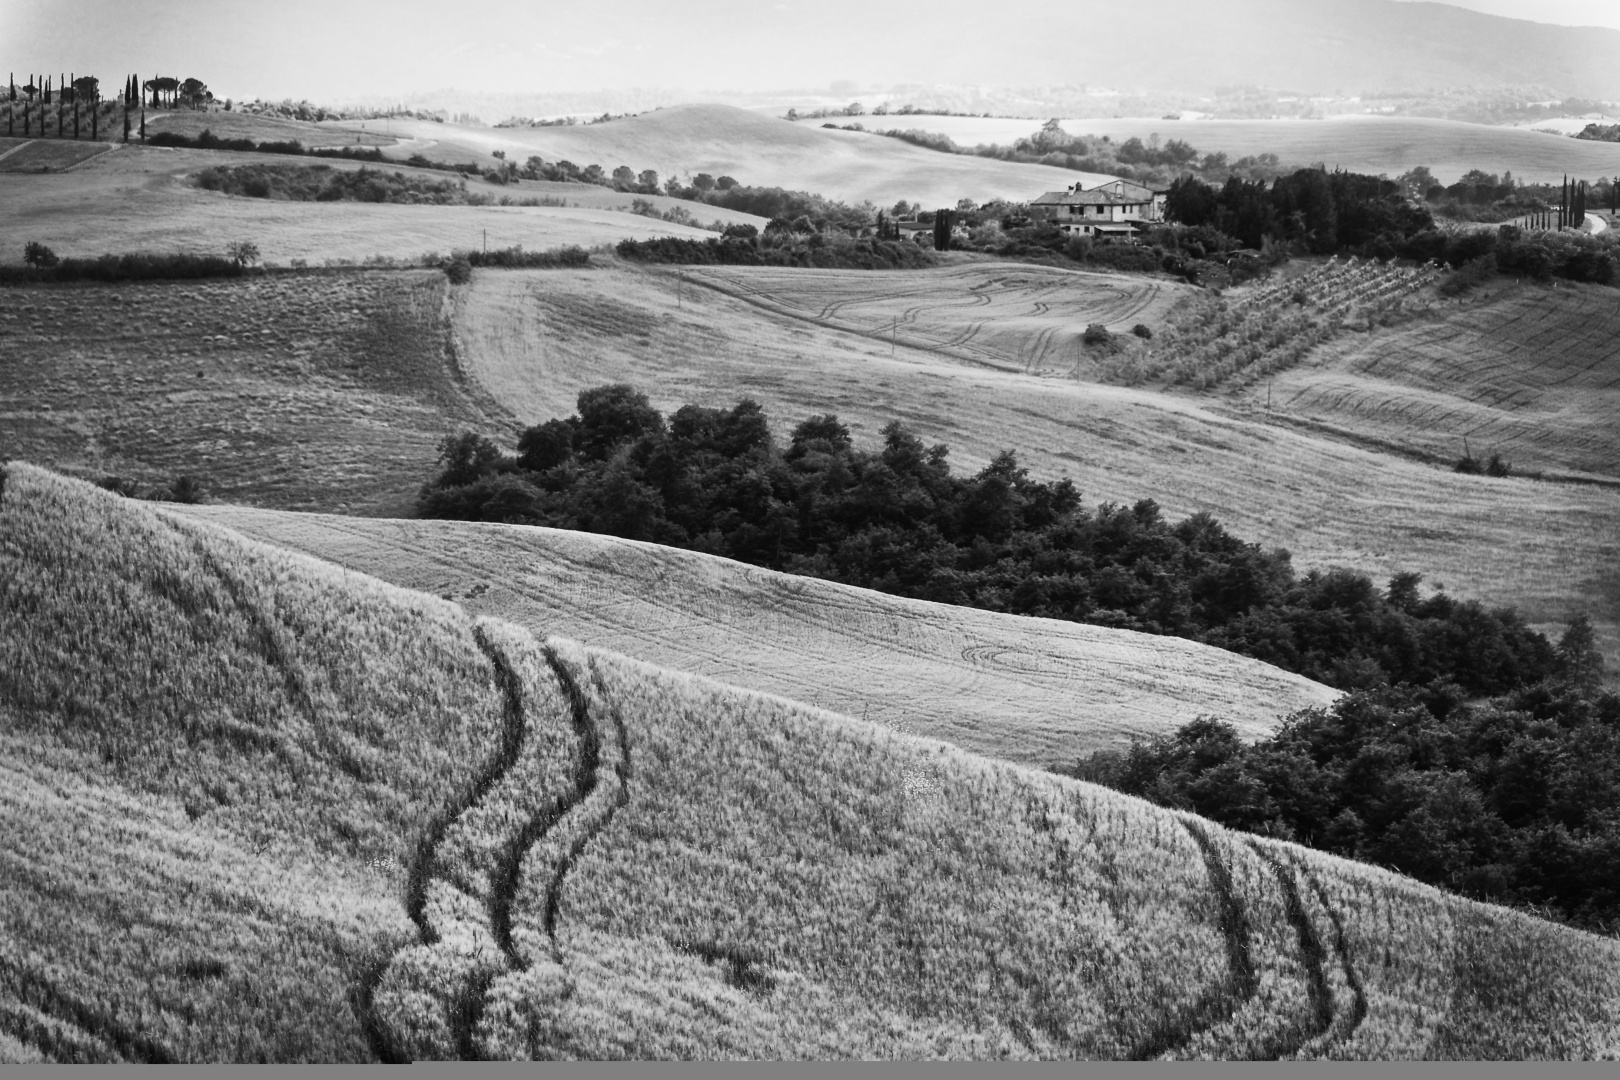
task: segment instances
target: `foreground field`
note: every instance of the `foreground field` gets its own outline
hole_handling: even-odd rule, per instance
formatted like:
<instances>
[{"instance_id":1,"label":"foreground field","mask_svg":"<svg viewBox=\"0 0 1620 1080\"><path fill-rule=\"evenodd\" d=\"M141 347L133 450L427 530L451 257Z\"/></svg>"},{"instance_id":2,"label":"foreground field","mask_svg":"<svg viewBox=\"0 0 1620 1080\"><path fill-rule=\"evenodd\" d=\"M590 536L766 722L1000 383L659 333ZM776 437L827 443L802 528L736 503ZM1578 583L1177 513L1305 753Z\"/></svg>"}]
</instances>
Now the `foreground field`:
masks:
<instances>
[{"instance_id":1,"label":"foreground field","mask_svg":"<svg viewBox=\"0 0 1620 1080\"><path fill-rule=\"evenodd\" d=\"M416 152L437 160L486 160L495 149L520 162L535 153L550 161L567 159L582 167L594 163L611 172L618 165L657 170L661 175L730 175L747 185L779 186L853 203L870 200L884 209L900 199L919 201L926 207L955 206L964 196L981 203L1000 196L1018 202L1083 181L1089 187L1112 177L1048 167L943 155L904 143L860 133L796 124L726 105L682 105L607 123L560 127L495 129L416 121L392 121L392 131L401 144L383 152L402 159Z\"/></svg>"},{"instance_id":2,"label":"foreground field","mask_svg":"<svg viewBox=\"0 0 1620 1080\"><path fill-rule=\"evenodd\" d=\"M1168 120L1161 118L1073 119L1059 121L1069 134L1107 136L1119 143L1133 137L1146 141L1153 135L1186 141L1202 153L1222 151L1231 159L1274 152L1284 165L1308 166L1319 163L1356 172L1395 176L1422 164L1444 183L1451 183L1473 168L1500 174L1506 169L1521 181L1557 183L1567 174L1591 180L1620 172L1620 144L1581 141L1516 127L1481 125L1447 120L1400 117L1345 116L1319 120ZM945 134L963 148L983 144L1008 144L1035 133L1045 120L915 115L859 118L869 129L917 129ZM799 121L799 126L819 124L824 121Z\"/></svg>"},{"instance_id":3,"label":"foreground field","mask_svg":"<svg viewBox=\"0 0 1620 1080\"><path fill-rule=\"evenodd\" d=\"M970 751L1042 768L1068 762L1095 749L1123 748L1131 737L1163 734L1196 714L1219 714L1252 738L1268 734L1282 715L1332 701L1335 691L1277 668L1195 643L1053 620L1024 618L894 597L850 586L781 574L702 554L603 536L537 528L452 522L362 520L219 505L188 507L183 513L407 587L457 600L471 612L503 618L541 635L560 626L581 643L950 742Z\"/></svg>"},{"instance_id":4,"label":"foreground field","mask_svg":"<svg viewBox=\"0 0 1620 1080\"><path fill-rule=\"evenodd\" d=\"M1561 285L1558 289L1505 282L1490 287L1491 296L1440 310L1436 316L1349 337L1313 352L1301 366L1278 374L1269 387L1256 384L1247 395L1252 403L1269 397L1272 414L1398 445L1447 464L1463 455L1465 438L1476 457L1499 451L1519 469L1620 480L1620 343L1620 292L1599 286Z\"/></svg>"},{"instance_id":5,"label":"foreground field","mask_svg":"<svg viewBox=\"0 0 1620 1080\"><path fill-rule=\"evenodd\" d=\"M459 1058L1136 1058L1169 1057L1521 1058L1613 1056L1620 1033L1620 948L1613 942L1448 896L1389 873L1238 834L1091 787L788 702L673 673L525 630L12 462L0 491L0 822L0 1024L7 1058L61 1061L358 1061Z\"/></svg>"},{"instance_id":6,"label":"foreground field","mask_svg":"<svg viewBox=\"0 0 1620 1080\"><path fill-rule=\"evenodd\" d=\"M453 206L295 202L229 196L197 189L187 179L205 167L263 161L284 165L301 159L280 156L141 147L121 145L62 174L7 176L3 181L7 213L0 217L0 260L20 263L25 242L38 240L65 257L141 251L219 253L230 240L253 240L266 260L284 264L299 258L318 266L327 260L360 262L376 256L415 261L427 252L520 245L531 250L568 245L592 246L661 235L705 239L714 233L617 210L630 205L631 197L614 193L611 202L586 185L527 185L507 189L474 181L494 196L568 201L568 206ZM717 211L701 218L729 220L740 216ZM334 168L360 168L358 163L330 162ZM426 172L434 180L444 180L446 173Z\"/></svg>"},{"instance_id":7,"label":"foreground field","mask_svg":"<svg viewBox=\"0 0 1620 1080\"><path fill-rule=\"evenodd\" d=\"M214 282L42 287L5 290L0 300L0 455L44 461L93 476L118 475L146 484L168 484L181 474L193 474L217 497L288 508L344 509L356 513L405 513L440 438L458 425L481 424L496 406L457 378L450 357L446 314L450 289L441 271L423 271L286 274Z\"/></svg>"},{"instance_id":8,"label":"foreground field","mask_svg":"<svg viewBox=\"0 0 1620 1080\"><path fill-rule=\"evenodd\" d=\"M688 402L724 406L751 395L782 429L818 412L836 412L859 440L876 441L883 425L898 418L926 440L948 443L956 469L978 469L1003 449L1014 448L1035 477L1072 476L1090 501L1154 499L1173 517L1207 510L1239 537L1291 550L1300 568L1345 565L1383 579L1400 570L1416 571L1454 595L1517 608L1553 633L1582 610L1591 616L1608 656L1620 659L1620 490L1465 476L1333 434L1267 422L1262 409L1235 407L1228 398L1084 382L973 365L913 332L891 347L879 317L867 333L846 332L770 303L699 288L677 272L618 268L593 275L480 274L458 299L454 319L465 369L524 425L571 414L579 390L613 381L633 382L666 412ZM935 307L973 312L972 279L945 268ZM830 289L826 272L802 271L794 296ZM853 271L846 278L881 295L889 276ZM795 272L768 271L778 293ZM1020 365L1019 353L1007 352L1007 367ZM985 265L986 279L1003 272Z\"/></svg>"}]
</instances>

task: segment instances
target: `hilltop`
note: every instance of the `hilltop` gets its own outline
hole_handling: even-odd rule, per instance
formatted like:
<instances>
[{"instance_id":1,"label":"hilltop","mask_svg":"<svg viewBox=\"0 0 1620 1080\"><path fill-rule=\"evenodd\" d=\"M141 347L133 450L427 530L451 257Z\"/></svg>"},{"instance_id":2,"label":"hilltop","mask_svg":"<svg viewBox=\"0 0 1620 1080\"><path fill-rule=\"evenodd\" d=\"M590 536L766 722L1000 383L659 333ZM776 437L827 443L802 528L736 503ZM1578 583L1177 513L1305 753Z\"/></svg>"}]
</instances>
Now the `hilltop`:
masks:
<instances>
[{"instance_id":1,"label":"hilltop","mask_svg":"<svg viewBox=\"0 0 1620 1080\"><path fill-rule=\"evenodd\" d=\"M225 525L247 536L456 601L475 614L500 617L542 635L565 625L569 637L585 644L952 743L970 751L1040 768L1067 761L1099 748L1123 748L1132 737L1162 734L1194 715L1213 714L1232 720L1250 738L1270 733L1289 712L1330 703L1336 691L1278 668L1187 640L906 599L841 584L754 568L728 559L607 536L542 528L471 523L361 519L220 505L185 507L188 517Z\"/></svg>"},{"instance_id":2,"label":"hilltop","mask_svg":"<svg viewBox=\"0 0 1620 1080\"><path fill-rule=\"evenodd\" d=\"M982 203L998 196L1020 202L1082 181L1090 187L1111 177L1051 167L945 155L869 134L796 124L730 105L698 104L666 108L621 120L568 127L476 128L420 121L392 121L393 133L401 142L384 153L402 158L414 153L443 160L487 160L495 149L520 162L535 153L549 161L565 159L580 165L597 162L610 171L621 163L637 170L651 168L666 176L692 174L731 175L745 184L806 191L853 204L868 199L884 209L901 199L921 202L925 207L952 206L965 197Z\"/></svg>"},{"instance_id":3,"label":"hilltop","mask_svg":"<svg viewBox=\"0 0 1620 1080\"><path fill-rule=\"evenodd\" d=\"M8 896L0 948L0 1055L19 1060L176 1062L194 1060L352 1061L484 1057L1508 1058L1613 1056L1620 1030L1616 943L1443 894L1381 870L1238 834L1101 789L577 645L516 627L13 462L0 489L0 740L0 852Z\"/></svg>"}]
</instances>

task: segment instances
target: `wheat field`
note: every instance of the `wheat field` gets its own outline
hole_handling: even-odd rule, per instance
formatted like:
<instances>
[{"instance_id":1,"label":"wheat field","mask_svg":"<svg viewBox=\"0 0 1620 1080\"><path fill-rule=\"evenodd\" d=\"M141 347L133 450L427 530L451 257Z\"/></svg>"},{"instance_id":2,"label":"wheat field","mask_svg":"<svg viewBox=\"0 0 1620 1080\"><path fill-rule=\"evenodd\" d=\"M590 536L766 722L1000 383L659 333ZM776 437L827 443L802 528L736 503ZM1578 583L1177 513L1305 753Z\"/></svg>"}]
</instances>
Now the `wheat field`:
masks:
<instances>
[{"instance_id":1,"label":"wheat field","mask_svg":"<svg viewBox=\"0 0 1620 1080\"><path fill-rule=\"evenodd\" d=\"M15 462L0 473L0 739L0 891L0 1053L20 1061L392 1061L457 1058L1613 1058L1620 1038L1620 945L1459 899L1380 870L1241 835L1124 796L774 697L659 668L506 623Z\"/></svg>"},{"instance_id":2,"label":"wheat field","mask_svg":"<svg viewBox=\"0 0 1620 1080\"><path fill-rule=\"evenodd\" d=\"M1272 666L1185 640L937 604L764 570L717 557L607 536L522 526L368 519L223 506L186 507L184 514L410 588L453 599L478 615L505 619L542 636L560 628L583 644L945 741L971 751L1045 768L1097 749L1125 747L1131 737L1159 735L1198 714L1218 714L1251 738L1266 735L1287 713L1333 701L1337 692Z\"/></svg>"}]
</instances>

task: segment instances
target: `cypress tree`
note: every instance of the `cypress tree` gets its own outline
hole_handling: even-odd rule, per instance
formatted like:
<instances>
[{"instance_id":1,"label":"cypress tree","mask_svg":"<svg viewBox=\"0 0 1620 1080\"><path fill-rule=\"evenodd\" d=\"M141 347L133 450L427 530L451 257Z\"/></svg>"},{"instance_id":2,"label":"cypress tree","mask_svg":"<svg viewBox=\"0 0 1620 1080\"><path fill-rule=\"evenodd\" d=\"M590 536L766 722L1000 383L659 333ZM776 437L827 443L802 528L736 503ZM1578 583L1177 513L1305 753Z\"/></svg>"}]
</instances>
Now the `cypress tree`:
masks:
<instances>
[{"instance_id":1,"label":"cypress tree","mask_svg":"<svg viewBox=\"0 0 1620 1080\"><path fill-rule=\"evenodd\" d=\"M92 140L99 140L99 84L91 91L90 99L92 130Z\"/></svg>"},{"instance_id":2,"label":"cypress tree","mask_svg":"<svg viewBox=\"0 0 1620 1080\"><path fill-rule=\"evenodd\" d=\"M141 108L140 131L141 140L144 143L147 137L146 128L146 119L145 115L146 107L146 99L144 93L141 96ZM136 76L137 80L140 77Z\"/></svg>"},{"instance_id":3,"label":"cypress tree","mask_svg":"<svg viewBox=\"0 0 1620 1080\"><path fill-rule=\"evenodd\" d=\"M82 93L78 86L76 77L73 73L69 73L69 81L65 85L73 90L73 105L74 137L77 141L80 137L80 120L81 104L80 100Z\"/></svg>"},{"instance_id":4,"label":"cypress tree","mask_svg":"<svg viewBox=\"0 0 1620 1080\"><path fill-rule=\"evenodd\" d=\"M14 121L15 103L17 99L17 94L14 79L14 73L8 73L9 88L7 114L8 124L8 137L14 136Z\"/></svg>"}]
</instances>

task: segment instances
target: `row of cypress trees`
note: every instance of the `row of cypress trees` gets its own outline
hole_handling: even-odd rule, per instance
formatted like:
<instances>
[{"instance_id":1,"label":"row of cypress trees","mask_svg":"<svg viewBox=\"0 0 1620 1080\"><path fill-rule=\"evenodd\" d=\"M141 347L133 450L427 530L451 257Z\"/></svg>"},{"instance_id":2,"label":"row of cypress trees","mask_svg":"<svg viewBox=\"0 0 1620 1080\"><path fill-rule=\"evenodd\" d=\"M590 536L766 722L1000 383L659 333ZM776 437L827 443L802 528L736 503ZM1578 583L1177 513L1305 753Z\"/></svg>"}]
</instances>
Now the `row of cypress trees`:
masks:
<instances>
[{"instance_id":1,"label":"row of cypress trees","mask_svg":"<svg viewBox=\"0 0 1620 1080\"><path fill-rule=\"evenodd\" d=\"M98 78L91 76L58 75L54 90L51 77L31 75L25 85L18 87L14 73L9 76L6 97L7 137L17 135L19 104L21 100L22 136L34 137L36 125L38 137L48 137L50 107L56 105L56 137L66 138L67 106L72 105L72 138L79 139L81 134L81 105L88 104L89 133L92 140L99 139L99 118L103 103ZM164 93L173 94L181 84L171 76L142 81L134 74L127 76L121 93L107 105L123 107L123 141L130 142L137 109L139 113L139 137L146 140L145 91L151 90L154 106L158 106ZM35 121L36 98L38 107L37 125Z\"/></svg>"}]
</instances>

